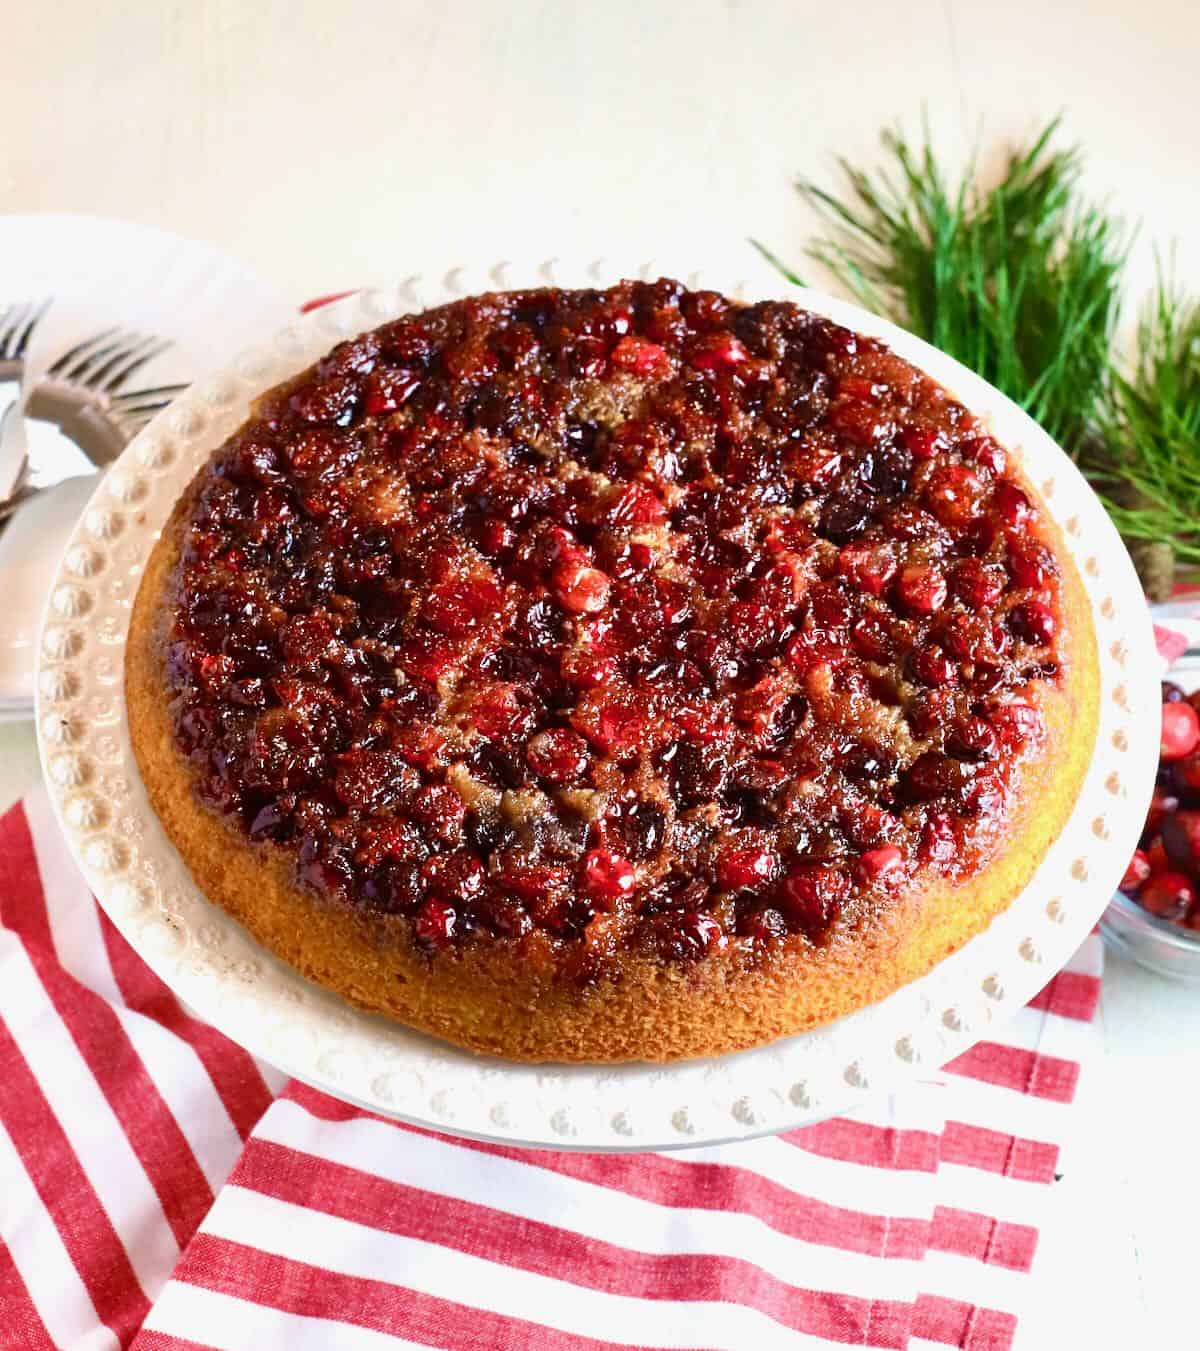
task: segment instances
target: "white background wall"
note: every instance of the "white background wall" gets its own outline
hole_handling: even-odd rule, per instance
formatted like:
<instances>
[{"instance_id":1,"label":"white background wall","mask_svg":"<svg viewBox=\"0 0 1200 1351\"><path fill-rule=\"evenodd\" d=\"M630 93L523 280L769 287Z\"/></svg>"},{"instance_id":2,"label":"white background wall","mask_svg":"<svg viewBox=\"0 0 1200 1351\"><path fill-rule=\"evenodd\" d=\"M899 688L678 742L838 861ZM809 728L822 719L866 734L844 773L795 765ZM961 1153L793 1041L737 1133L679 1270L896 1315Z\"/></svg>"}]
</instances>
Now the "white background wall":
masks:
<instances>
[{"instance_id":1,"label":"white background wall","mask_svg":"<svg viewBox=\"0 0 1200 1351\"><path fill-rule=\"evenodd\" d=\"M908 3L740 0L470 3L352 0L219 0L97 5L83 0L8 1L3 26L4 106L0 206L71 209L126 216L213 240L298 292L391 277L443 259L561 248L565 239L600 255L649 246L719 244L755 232L798 254L805 220L789 184L795 173L825 176L836 153L868 158L885 122L916 127L924 107L950 158L962 155L983 125L989 143L1026 134L1062 109L1068 134L1087 144L1091 184L1132 219L1143 219L1142 262L1151 239L1180 236L1182 261L1200 277L1198 144L1200 8L1188 0L1009 0L912 0Z\"/></svg>"},{"instance_id":2,"label":"white background wall","mask_svg":"<svg viewBox=\"0 0 1200 1351\"><path fill-rule=\"evenodd\" d=\"M798 260L808 222L790 184L797 172L831 182L833 155L870 159L883 123L917 128L923 108L950 162L962 161L981 126L988 146L1030 134L1062 109L1066 136L1087 146L1089 188L1142 227L1132 272L1135 291L1150 277L1152 243L1177 239L1180 270L1200 291L1200 6L1187 0L1007 0L874 0L771 3L766 0L608 0L604 3L370 3L366 0L181 0L107 5L85 0L0 4L0 210L65 209L127 217L207 239L240 256L298 298L456 263L561 252L701 261L708 250L722 257L751 233ZM1106 1056L1084 1077L1079 1108L1082 1141L1058 1191L1076 1223L1045 1240L1039 1262L1041 1305L1022 1330L1024 1348L1143 1346L1163 1351L1200 1344L1191 1305L1200 1199L1195 1085L1200 1081L1200 990L1187 993L1112 962L1104 1002ZM35 769L30 732L0 729L0 806L16 795Z\"/></svg>"}]
</instances>

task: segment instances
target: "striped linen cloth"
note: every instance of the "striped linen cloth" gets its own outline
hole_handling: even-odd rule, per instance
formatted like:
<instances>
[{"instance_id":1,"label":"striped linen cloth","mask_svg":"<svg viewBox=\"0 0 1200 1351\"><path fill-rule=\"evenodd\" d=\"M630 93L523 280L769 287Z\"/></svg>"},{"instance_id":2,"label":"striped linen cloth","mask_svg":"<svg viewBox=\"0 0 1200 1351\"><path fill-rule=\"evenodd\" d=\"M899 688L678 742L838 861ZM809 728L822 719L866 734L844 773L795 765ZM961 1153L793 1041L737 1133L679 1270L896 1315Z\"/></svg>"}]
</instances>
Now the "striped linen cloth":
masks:
<instances>
[{"instance_id":1,"label":"striped linen cloth","mask_svg":"<svg viewBox=\"0 0 1200 1351\"><path fill-rule=\"evenodd\" d=\"M1031 1299L1039 1229L1052 1221L1053 1181L1098 997L1101 951L1095 936L997 1039L979 1044L933 1079L848 1116L762 1140L679 1152L614 1155L545 1152L471 1142L383 1120L284 1078L187 1013L115 931L72 864L41 788L0 819L0 1341L3 1351L192 1351L196 1348L361 1351L419 1347L568 1351L612 1347L759 1349L846 1346L1002 1351L1014 1345L1020 1311Z\"/></svg>"}]
</instances>

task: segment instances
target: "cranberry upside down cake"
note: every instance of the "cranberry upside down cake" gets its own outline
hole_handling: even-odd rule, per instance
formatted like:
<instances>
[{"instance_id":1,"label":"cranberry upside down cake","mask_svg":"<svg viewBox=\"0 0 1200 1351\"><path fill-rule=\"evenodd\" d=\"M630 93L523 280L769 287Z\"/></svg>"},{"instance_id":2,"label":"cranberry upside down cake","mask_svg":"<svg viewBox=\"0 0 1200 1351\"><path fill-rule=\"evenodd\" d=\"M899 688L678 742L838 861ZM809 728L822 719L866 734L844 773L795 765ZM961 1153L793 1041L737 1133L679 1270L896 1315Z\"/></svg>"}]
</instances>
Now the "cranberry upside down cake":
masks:
<instances>
[{"instance_id":1,"label":"cranberry upside down cake","mask_svg":"<svg viewBox=\"0 0 1200 1351\"><path fill-rule=\"evenodd\" d=\"M252 418L198 472L155 547L140 588L127 653L127 700L136 753L154 808L202 889L286 962L353 1003L474 1049L525 1060L670 1060L745 1048L834 1019L918 977L985 927L1020 891L1070 813L1091 752L1097 720L1097 666L1088 606L1060 536L1010 452L940 386L885 346L787 302L743 305L663 279L600 290L535 290L478 296L393 322L338 346L314 367L258 399Z\"/></svg>"}]
</instances>

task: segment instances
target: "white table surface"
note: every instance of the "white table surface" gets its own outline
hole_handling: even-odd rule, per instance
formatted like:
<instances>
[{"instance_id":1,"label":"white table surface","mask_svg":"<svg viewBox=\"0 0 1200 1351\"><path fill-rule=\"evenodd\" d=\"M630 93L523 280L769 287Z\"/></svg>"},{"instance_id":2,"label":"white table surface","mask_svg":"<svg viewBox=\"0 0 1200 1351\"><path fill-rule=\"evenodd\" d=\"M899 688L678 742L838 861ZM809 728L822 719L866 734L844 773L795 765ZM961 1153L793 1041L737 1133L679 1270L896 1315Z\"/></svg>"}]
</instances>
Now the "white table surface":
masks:
<instances>
[{"instance_id":1,"label":"white table surface","mask_svg":"<svg viewBox=\"0 0 1200 1351\"><path fill-rule=\"evenodd\" d=\"M1004 5L952 0L769 3L765 0L442 3L207 0L207 4L98 6L85 0L44 0L5 12L0 210L68 209L130 218L209 240L238 255L299 298L461 262L558 253L683 260L682 273L711 253L724 258L752 233L796 261L809 222L790 185L798 172L830 182L832 156L870 157L883 123L918 124L924 106L950 161L962 159L982 123L989 143L1026 134L1062 109L1067 133L1088 146L1088 186L1141 226L1131 276L1141 285L1152 273L1152 244L1178 238L1178 267L1200 292L1200 80L1200 8L1190 0L1016 0ZM1189 992L1110 957L1102 1006L1103 1055L1084 1074L1077 1108L1081 1138L1057 1191L1083 1221L1046 1232L1038 1261L1040 1299L1021 1330L1022 1348L1197 1347L1200 1339L1191 1311L1200 1198L1196 1104L1200 1070L1200 990ZM0 807L12 800L37 772L28 725L0 728Z\"/></svg>"}]
</instances>

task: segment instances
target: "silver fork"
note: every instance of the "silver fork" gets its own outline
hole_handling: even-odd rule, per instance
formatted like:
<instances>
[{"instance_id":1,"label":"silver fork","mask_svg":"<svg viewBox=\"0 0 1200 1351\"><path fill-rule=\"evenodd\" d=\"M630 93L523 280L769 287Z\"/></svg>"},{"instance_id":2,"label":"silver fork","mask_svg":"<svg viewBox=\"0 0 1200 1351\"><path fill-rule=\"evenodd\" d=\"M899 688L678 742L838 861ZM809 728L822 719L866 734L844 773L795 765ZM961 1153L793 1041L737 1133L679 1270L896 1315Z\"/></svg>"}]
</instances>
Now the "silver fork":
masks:
<instances>
[{"instance_id":1,"label":"silver fork","mask_svg":"<svg viewBox=\"0 0 1200 1351\"><path fill-rule=\"evenodd\" d=\"M114 326L80 341L56 359L28 394L25 416L54 424L98 468L105 468L143 426L187 386L182 383L126 388L140 370L171 347L170 340ZM30 483L32 469L25 448L24 426L16 401L0 422L0 528L17 508L54 482ZM0 333L11 335L0 352L12 351L7 366L0 360L0 378L18 378L33 329L49 303L9 307Z\"/></svg>"},{"instance_id":2,"label":"silver fork","mask_svg":"<svg viewBox=\"0 0 1200 1351\"><path fill-rule=\"evenodd\" d=\"M55 361L30 398L30 413L36 417L42 409L49 420L56 421L65 433L72 436L72 429L62 417L75 410L61 405L80 405L80 395L86 396L86 409L100 413L121 437L118 446L101 447L73 437L99 466L115 456L134 434L187 387L180 383L130 389L124 388L136 373L171 347L171 340L113 327L76 344Z\"/></svg>"}]
</instances>

